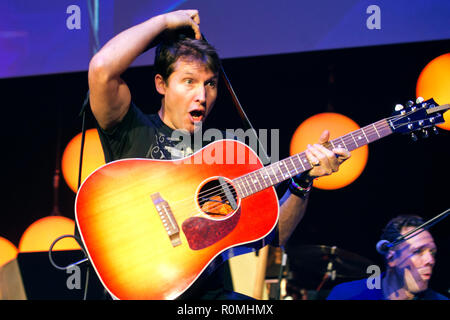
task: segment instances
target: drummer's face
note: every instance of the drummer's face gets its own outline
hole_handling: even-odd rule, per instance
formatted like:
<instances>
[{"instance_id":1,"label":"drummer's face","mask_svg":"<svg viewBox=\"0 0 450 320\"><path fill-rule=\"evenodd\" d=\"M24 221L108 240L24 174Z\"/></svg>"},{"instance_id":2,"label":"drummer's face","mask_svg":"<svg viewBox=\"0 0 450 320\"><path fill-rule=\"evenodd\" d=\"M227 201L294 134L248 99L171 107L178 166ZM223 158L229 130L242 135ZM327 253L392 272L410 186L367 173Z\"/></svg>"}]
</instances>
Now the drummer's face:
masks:
<instances>
[{"instance_id":1,"label":"drummer's face","mask_svg":"<svg viewBox=\"0 0 450 320\"><path fill-rule=\"evenodd\" d=\"M428 231L424 231L399 245L395 250L392 262L397 272L404 281L405 289L414 294L426 290L430 279L435 262L436 246L431 235ZM403 228L401 233L405 234L413 229L413 227Z\"/></svg>"}]
</instances>

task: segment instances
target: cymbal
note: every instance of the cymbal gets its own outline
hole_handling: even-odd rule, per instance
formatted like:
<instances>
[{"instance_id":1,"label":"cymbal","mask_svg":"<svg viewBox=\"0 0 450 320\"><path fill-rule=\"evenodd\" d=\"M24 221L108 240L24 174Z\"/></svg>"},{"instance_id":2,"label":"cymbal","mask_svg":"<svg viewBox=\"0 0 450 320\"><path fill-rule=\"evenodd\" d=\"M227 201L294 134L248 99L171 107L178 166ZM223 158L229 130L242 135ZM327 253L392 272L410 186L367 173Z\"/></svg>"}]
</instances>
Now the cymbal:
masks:
<instances>
[{"instance_id":1,"label":"cymbal","mask_svg":"<svg viewBox=\"0 0 450 320\"><path fill-rule=\"evenodd\" d=\"M374 264L373 262L366 258L354 253L335 247L320 245L302 245L298 246L289 247L287 252L290 269L297 270L306 270L318 274L323 275L328 271L335 271L335 278L353 278L355 279L365 277L369 274L366 273L367 267Z\"/></svg>"}]
</instances>

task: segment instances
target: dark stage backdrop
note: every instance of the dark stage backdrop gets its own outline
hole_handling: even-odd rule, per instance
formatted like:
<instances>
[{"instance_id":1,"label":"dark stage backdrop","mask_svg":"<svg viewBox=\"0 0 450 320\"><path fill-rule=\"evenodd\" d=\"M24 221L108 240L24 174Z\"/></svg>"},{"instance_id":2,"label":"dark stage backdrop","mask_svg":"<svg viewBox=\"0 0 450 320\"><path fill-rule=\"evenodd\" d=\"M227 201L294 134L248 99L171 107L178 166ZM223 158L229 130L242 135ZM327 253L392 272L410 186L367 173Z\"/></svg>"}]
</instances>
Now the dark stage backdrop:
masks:
<instances>
[{"instance_id":1,"label":"dark stage backdrop","mask_svg":"<svg viewBox=\"0 0 450 320\"><path fill-rule=\"evenodd\" d=\"M243 106L255 128L280 128L280 158L288 156L290 138L299 124L307 118L317 113L331 111L342 113L363 126L390 115L395 104L414 99L416 81L421 71L430 60L450 51L450 40L417 43L239 58L224 59L224 67ZM448 185L450 178L448 165L450 160L449 132L441 130L439 135L414 142L407 136L394 135L369 145L369 159L365 170L355 182L345 188L333 191L313 190L306 215L290 241L288 249L303 244L320 244L334 246L356 253L381 264L381 260L374 249L381 229L389 219L401 213L419 214L428 220L449 207ZM87 73L81 72L0 80L3 112L2 123L2 209L0 217L0 234L18 246L20 236L32 222L51 213L53 201L52 179L55 168L58 125L62 126L62 148L81 130L81 119L78 114L87 90ZM136 67L127 71L124 77L129 84L135 101L145 112L156 112L160 98L153 92L152 67ZM450 286L450 238L449 234L450 218L431 228L439 249L432 285L446 295ZM224 128L240 127L239 119L223 83L220 88L222 94L210 116L213 125ZM63 215L74 219L73 207L75 195L62 180L60 191L60 207ZM330 73L335 83L329 83ZM87 125L94 126L90 118Z\"/></svg>"},{"instance_id":2,"label":"dark stage backdrop","mask_svg":"<svg viewBox=\"0 0 450 320\"><path fill-rule=\"evenodd\" d=\"M228 0L224 1L184 0L153 0L149 1L125 0L41 0L37 2L25 0L3 0L0 4L0 78L83 71L87 70L92 48L103 46L114 35L155 15L178 9L198 9L201 17L201 28L207 38L218 47L222 58L231 58L377 45L449 39L448 16L450 4L447 0L376 0L330 0L310 1L288 0L281 1L265 0ZM151 53L136 60L132 66L152 65L153 57Z\"/></svg>"}]
</instances>

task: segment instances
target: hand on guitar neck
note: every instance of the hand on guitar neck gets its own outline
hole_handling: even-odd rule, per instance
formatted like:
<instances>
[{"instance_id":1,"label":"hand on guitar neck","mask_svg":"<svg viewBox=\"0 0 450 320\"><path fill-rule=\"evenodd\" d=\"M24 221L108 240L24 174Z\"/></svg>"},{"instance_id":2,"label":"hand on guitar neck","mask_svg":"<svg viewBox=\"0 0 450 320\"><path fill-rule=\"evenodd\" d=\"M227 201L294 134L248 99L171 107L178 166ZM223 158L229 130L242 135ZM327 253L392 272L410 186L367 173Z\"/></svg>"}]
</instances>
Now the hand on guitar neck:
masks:
<instances>
[{"instance_id":1,"label":"hand on guitar neck","mask_svg":"<svg viewBox=\"0 0 450 320\"><path fill-rule=\"evenodd\" d=\"M321 135L317 144L309 145L305 151L307 157L313 168L306 173L306 179L311 178L313 179L321 176L333 174L331 173L338 171L340 165L351 156L349 151L344 148L333 148L330 150L329 140L330 134L328 130L325 130Z\"/></svg>"}]
</instances>

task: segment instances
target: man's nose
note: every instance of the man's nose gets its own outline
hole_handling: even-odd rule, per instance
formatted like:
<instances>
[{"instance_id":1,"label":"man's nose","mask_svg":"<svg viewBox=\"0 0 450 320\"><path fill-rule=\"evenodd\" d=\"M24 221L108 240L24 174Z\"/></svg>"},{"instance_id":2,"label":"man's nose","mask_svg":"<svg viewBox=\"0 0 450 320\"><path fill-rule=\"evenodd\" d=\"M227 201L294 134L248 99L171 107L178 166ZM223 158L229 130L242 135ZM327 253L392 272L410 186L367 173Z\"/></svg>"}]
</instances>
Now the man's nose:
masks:
<instances>
[{"instance_id":1,"label":"man's nose","mask_svg":"<svg viewBox=\"0 0 450 320\"><path fill-rule=\"evenodd\" d=\"M432 266L435 264L435 260L434 255L430 250L428 250L424 253L423 258L423 260L425 264L428 264Z\"/></svg>"},{"instance_id":2,"label":"man's nose","mask_svg":"<svg viewBox=\"0 0 450 320\"><path fill-rule=\"evenodd\" d=\"M204 104L206 101L206 89L204 85L199 85L197 88L196 92L195 101L201 104Z\"/></svg>"}]
</instances>

